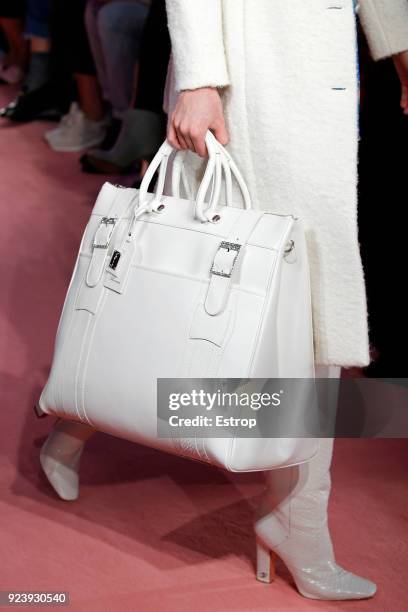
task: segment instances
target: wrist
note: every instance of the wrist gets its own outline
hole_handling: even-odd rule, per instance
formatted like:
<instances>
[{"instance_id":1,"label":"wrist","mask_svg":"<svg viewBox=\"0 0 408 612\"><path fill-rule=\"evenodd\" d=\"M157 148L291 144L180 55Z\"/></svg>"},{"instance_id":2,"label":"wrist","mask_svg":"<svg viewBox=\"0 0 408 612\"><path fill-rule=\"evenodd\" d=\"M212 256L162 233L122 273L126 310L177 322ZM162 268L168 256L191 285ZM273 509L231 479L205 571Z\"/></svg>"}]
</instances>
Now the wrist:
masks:
<instances>
[{"instance_id":1,"label":"wrist","mask_svg":"<svg viewBox=\"0 0 408 612\"><path fill-rule=\"evenodd\" d=\"M192 89L184 89L179 92L181 93L201 93L205 92L212 93L219 91L217 87L209 86L205 86L201 87Z\"/></svg>"},{"instance_id":2,"label":"wrist","mask_svg":"<svg viewBox=\"0 0 408 612\"><path fill-rule=\"evenodd\" d=\"M392 58L408 57L408 49L406 50L404 50L397 53L393 54Z\"/></svg>"}]
</instances>

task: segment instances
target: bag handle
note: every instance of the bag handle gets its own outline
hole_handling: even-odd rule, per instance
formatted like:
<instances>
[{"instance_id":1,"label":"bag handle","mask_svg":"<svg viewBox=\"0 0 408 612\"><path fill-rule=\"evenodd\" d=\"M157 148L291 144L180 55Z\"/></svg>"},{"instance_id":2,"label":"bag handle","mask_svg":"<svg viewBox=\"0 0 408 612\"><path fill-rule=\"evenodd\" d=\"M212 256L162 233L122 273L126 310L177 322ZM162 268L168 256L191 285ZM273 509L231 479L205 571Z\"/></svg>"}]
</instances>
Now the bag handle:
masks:
<instances>
[{"instance_id":1,"label":"bag handle","mask_svg":"<svg viewBox=\"0 0 408 612\"><path fill-rule=\"evenodd\" d=\"M218 142L212 133L208 130L206 138L207 149L209 141L213 147L218 158L215 161L215 171L221 174L221 170L223 171L226 185L226 198L227 206L232 205L232 175L235 178L242 193L245 209L252 209L252 204L250 194L243 177L228 151ZM204 200L209 184L208 178L205 174L197 192L196 203L196 216L200 215L203 211ZM213 199L209 207L205 212L206 220L212 220L218 204L220 189L220 185L216 184L214 190L218 190L217 197Z\"/></svg>"},{"instance_id":2,"label":"bag handle","mask_svg":"<svg viewBox=\"0 0 408 612\"><path fill-rule=\"evenodd\" d=\"M227 206L232 204L232 175L234 176L243 195L245 209L252 209L250 194L243 178L235 163L224 147L219 143L211 132L207 131L205 140L208 153L208 162L195 199L195 217L204 222L213 221L214 214L218 204L221 189L222 175L225 177ZM193 199L183 169L185 153L174 149L166 140L161 146L149 166L140 186L138 217L143 207L143 212L157 210L163 191L169 158L172 153L176 153L173 166L172 183L172 193L178 197L180 193L180 179L181 179L188 195L189 199ZM159 175L157 183L155 199L147 203L148 188L157 169L159 169ZM213 180L211 198L209 206L204 210L204 201L211 182Z\"/></svg>"},{"instance_id":3,"label":"bag handle","mask_svg":"<svg viewBox=\"0 0 408 612\"><path fill-rule=\"evenodd\" d=\"M180 151L175 157L173 161L172 175L171 180L171 185L172 195L177 198L181 198L180 186L183 185L183 186L187 199L192 200L194 196L193 195L186 175L184 163L186 155L186 151Z\"/></svg>"},{"instance_id":4,"label":"bag handle","mask_svg":"<svg viewBox=\"0 0 408 612\"><path fill-rule=\"evenodd\" d=\"M179 151L178 155L175 156L173 162L171 182L171 192L174 197L179 198L181 197L181 193L180 189L182 184L186 199L195 200L186 173L185 165L186 151ZM210 206L216 208L219 196L218 191L215 187L222 178L220 175L223 169L225 162L223 156L221 165L216 161L221 156L217 155L216 160L215 171L212 177L212 190L210 200ZM225 174L226 192L226 206L232 206L232 185L230 173L227 173L229 169L228 167Z\"/></svg>"},{"instance_id":5,"label":"bag handle","mask_svg":"<svg viewBox=\"0 0 408 612\"><path fill-rule=\"evenodd\" d=\"M221 153L221 169L217 163L215 171L224 171L226 203L227 206L232 206L232 170L242 192L245 206L247 209L252 208L250 195L244 180L238 168L228 152L215 138L211 132L208 132L208 138L213 139ZM180 187L182 183L185 192L188 199L192 200L194 199L186 176L184 164L186 155L186 151L179 151L179 153L175 158L173 163L172 180L172 195L175 197L180 197ZM213 207L207 210L207 215L214 213L218 202L218 197L213 200Z\"/></svg>"}]
</instances>

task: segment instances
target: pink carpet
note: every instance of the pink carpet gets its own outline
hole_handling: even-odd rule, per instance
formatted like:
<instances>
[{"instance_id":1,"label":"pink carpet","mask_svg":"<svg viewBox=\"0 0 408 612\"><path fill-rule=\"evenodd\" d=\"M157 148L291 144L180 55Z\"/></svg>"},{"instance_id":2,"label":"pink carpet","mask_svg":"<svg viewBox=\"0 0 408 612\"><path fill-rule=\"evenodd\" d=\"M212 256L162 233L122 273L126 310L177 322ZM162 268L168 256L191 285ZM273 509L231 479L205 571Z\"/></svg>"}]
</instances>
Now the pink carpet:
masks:
<instances>
[{"instance_id":1,"label":"pink carpet","mask_svg":"<svg viewBox=\"0 0 408 612\"><path fill-rule=\"evenodd\" d=\"M295 590L286 571L280 566L278 579L271 585L263 585L254 579L254 544L251 530L252 514L261 487L261 475L231 475L98 433L88 444L82 461L80 498L74 502L59 501L39 469L39 448L54 423L54 418L36 419L32 407L47 376L58 319L83 229L103 178L80 174L76 155L53 153L40 137L48 125L37 123L23 126L0 126L1 286L0 316L2 417L0 459L0 590L68 590L72 610L121 612L139 610L217 612L245 610L322 610L401 611L406 609L407 535L407 450L405 440L337 440L333 470L334 489L330 509L332 532L339 562L379 583L379 591L374 599L364 602L317 602L302 598ZM12 89L0 87L0 103L11 97Z\"/></svg>"}]
</instances>

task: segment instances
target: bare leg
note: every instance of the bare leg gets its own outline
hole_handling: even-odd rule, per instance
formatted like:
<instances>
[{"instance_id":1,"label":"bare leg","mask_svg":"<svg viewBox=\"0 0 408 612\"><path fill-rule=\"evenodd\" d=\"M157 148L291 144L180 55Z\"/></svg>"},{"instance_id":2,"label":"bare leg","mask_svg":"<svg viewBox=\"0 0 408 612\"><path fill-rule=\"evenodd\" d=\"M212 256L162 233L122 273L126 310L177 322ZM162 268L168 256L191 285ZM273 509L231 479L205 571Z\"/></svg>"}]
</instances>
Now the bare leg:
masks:
<instances>
[{"instance_id":1,"label":"bare leg","mask_svg":"<svg viewBox=\"0 0 408 612\"><path fill-rule=\"evenodd\" d=\"M79 494L79 478L78 473L80 460L85 443L93 434L96 430L88 425L77 422L59 419L43 445L40 454L40 462L46 476L56 492L63 500L76 500Z\"/></svg>"},{"instance_id":2,"label":"bare leg","mask_svg":"<svg viewBox=\"0 0 408 612\"><path fill-rule=\"evenodd\" d=\"M96 121L100 121L104 119L105 115L105 110L100 88L96 77L92 75L80 74L76 74L75 77L77 84L81 108L89 120Z\"/></svg>"},{"instance_id":3,"label":"bare leg","mask_svg":"<svg viewBox=\"0 0 408 612\"><path fill-rule=\"evenodd\" d=\"M46 53L50 52L51 48L51 39L35 36L30 36L30 48L32 53Z\"/></svg>"}]
</instances>

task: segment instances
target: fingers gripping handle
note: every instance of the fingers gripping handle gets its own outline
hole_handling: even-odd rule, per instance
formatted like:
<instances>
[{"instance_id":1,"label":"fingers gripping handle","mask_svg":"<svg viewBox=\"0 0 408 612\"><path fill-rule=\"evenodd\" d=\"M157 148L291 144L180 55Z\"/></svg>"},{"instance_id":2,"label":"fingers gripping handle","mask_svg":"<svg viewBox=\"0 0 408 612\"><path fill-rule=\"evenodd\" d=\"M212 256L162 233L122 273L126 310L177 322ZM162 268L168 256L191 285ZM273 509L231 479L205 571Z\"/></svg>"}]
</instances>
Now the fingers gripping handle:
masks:
<instances>
[{"instance_id":1,"label":"fingers gripping handle","mask_svg":"<svg viewBox=\"0 0 408 612\"><path fill-rule=\"evenodd\" d=\"M206 140L207 147L210 152L208 145L209 142L213 151L220 154L220 158L222 169L224 173L225 182L226 200L227 206L232 205L232 177L233 175L240 189L243 199L245 209L252 209L252 203L249 191L240 171L229 153L216 139L212 133L208 130ZM218 203L218 197L217 199L213 211L207 211L208 217L214 211Z\"/></svg>"},{"instance_id":2,"label":"fingers gripping handle","mask_svg":"<svg viewBox=\"0 0 408 612\"><path fill-rule=\"evenodd\" d=\"M209 130L205 138L208 154L208 163L202 180L197 193L195 204L195 215L201 222L207 222L212 219L220 198L222 178L223 173L225 178L227 206L232 204L232 174L236 179L243 196L244 208L251 209L251 199L244 180L236 165L229 154L215 138ZM176 197L180 197L180 181L183 180L188 199L192 199L188 184L184 172L183 164L186 152L173 149L169 143L165 141L150 164L141 184L139 194L139 213L142 208L150 213L154 208L154 203L160 199L163 193L167 168L170 155L175 151L176 155L173 162L172 191ZM159 175L156 190L156 197L148 203L148 188L157 169L159 169ZM213 181L210 205L204 210L205 198L212 180Z\"/></svg>"}]
</instances>

